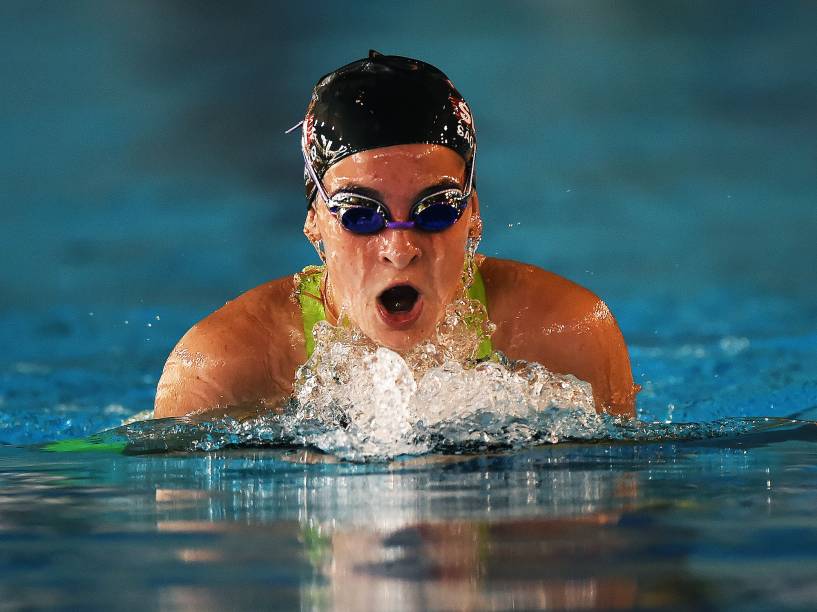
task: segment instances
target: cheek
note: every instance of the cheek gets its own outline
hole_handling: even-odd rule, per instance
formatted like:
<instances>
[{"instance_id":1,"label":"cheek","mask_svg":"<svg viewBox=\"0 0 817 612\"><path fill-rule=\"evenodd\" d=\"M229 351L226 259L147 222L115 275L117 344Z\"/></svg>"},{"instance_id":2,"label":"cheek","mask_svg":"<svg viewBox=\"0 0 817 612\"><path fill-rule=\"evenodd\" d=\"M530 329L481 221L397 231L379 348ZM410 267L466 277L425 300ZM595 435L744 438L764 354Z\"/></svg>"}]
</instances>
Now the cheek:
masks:
<instances>
[{"instance_id":1,"label":"cheek","mask_svg":"<svg viewBox=\"0 0 817 612\"><path fill-rule=\"evenodd\" d=\"M432 236L430 247L433 263L433 274L435 289L438 299L442 303L447 303L453 300L459 288L465 259L465 247L467 235L467 227L463 231L458 224L452 231Z\"/></svg>"},{"instance_id":2,"label":"cheek","mask_svg":"<svg viewBox=\"0 0 817 612\"><path fill-rule=\"evenodd\" d=\"M334 282L336 289L348 286L353 292L357 289L363 277L361 264L365 258L362 251L354 245L343 242L336 244L327 243L326 250L326 263L331 278Z\"/></svg>"},{"instance_id":3,"label":"cheek","mask_svg":"<svg viewBox=\"0 0 817 612\"><path fill-rule=\"evenodd\" d=\"M326 263L335 298L344 305L354 307L357 296L364 295L367 284L368 273L376 259L373 254L375 250L370 239L354 236L343 230L336 232L331 231L324 233L326 249Z\"/></svg>"}]
</instances>

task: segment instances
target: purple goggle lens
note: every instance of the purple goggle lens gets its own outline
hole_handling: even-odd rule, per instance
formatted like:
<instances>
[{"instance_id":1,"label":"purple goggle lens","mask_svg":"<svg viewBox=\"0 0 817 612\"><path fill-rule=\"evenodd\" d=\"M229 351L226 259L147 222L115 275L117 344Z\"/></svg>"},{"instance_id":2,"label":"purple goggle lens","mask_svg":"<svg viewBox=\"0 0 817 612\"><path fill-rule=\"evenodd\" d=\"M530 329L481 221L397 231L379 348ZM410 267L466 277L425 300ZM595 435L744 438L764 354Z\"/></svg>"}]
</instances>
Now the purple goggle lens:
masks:
<instances>
[{"instance_id":1,"label":"purple goggle lens","mask_svg":"<svg viewBox=\"0 0 817 612\"><path fill-rule=\"evenodd\" d=\"M329 210L336 215L345 229L357 234L374 234L385 228L394 229L410 229L414 228L427 232L440 232L454 225L460 219L468 199L459 190L451 189L427 196L415 204L409 216L410 221L400 222L390 220L390 216L385 206L376 200L361 195L349 193L340 193L331 198Z\"/></svg>"}]
</instances>

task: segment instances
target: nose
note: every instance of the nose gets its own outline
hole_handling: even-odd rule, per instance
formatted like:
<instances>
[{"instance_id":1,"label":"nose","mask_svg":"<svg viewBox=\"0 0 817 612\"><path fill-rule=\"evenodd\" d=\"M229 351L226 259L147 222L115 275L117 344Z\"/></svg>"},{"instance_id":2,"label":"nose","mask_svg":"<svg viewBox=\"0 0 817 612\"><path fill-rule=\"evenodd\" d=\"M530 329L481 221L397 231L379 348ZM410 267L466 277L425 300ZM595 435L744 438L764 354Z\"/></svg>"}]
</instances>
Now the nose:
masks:
<instances>
[{"instance_id":1,"label":"nose","mask_svg":"<svg viewBox=\"0 0 817 612\"><path fill-rule=\"evenodd\" d=\"M380 256L381 262L394 266L398 270L404 269L421 256L422 251L413 240L410 232L405 230L395 229L386 229L381 233Z\"/></svg>"}]
</instances>

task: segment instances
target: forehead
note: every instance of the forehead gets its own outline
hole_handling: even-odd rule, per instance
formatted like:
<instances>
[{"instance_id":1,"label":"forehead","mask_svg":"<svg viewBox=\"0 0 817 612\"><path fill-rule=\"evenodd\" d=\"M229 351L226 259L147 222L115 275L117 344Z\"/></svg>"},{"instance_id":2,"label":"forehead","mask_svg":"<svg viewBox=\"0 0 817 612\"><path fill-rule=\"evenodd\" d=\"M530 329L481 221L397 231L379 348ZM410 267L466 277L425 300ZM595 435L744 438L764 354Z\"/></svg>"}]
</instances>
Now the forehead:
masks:
<instances>
[{"instance_id":1,"label":"forehead","mask_svg":"<svg viewBox=\"0 0 817 612\"><path fill-rule=\"evenodd\" d=\"M403 185L414 187L438 182L442 179L450 179L461 184L464 179L465 163L459 154L445 146L423 143L396 145L362 151L346 157L329 168L324 176L323 183L330 189L341 187L346 184L364 185L382 189L392 186Z\"/></svg>"}]
</instances>

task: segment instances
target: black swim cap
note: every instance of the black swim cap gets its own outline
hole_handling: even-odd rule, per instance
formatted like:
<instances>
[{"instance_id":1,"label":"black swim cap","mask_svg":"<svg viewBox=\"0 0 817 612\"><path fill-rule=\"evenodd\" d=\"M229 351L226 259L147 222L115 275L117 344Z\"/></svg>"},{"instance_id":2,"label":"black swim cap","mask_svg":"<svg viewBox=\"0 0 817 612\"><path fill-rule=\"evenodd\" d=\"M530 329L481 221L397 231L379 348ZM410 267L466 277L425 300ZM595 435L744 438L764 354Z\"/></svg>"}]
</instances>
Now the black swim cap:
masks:
<instances>
[{"instance_id":1,"label":"black swim cap","mask_svg":"<svg viewBox=\"0 0 817 612\"><path fill-rule=\"evenodd\" d=\"M476 142L473 120L468 105L444 73L432 65L407 57L383 55L371 49L368 57L348 64L322 77L315 85L302 127L302 144L318 177L322 179L328 168L345 157L364 150L400 144L426 143L443 145L459 153L468 166L473 160ZM307 200L310 205L316 191L315 183L304 173Z\"/></svg>"}]
</instances>

